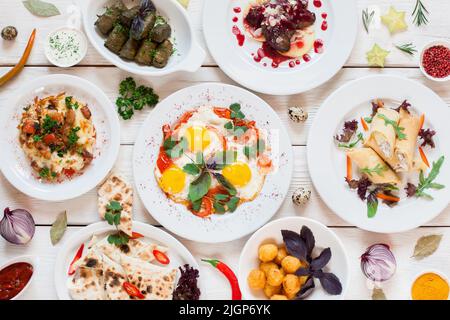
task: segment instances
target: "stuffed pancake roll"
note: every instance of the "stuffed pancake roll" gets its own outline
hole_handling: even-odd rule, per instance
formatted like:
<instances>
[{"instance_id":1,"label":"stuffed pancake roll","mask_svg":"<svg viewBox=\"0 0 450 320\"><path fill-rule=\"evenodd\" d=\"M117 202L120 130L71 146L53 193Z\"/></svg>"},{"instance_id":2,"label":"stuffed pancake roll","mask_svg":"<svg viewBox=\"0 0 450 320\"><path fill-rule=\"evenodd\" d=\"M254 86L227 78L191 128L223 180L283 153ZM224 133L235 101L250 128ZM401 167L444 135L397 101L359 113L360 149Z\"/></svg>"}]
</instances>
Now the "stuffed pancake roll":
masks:
<instances>
[{"instance_id":1,"label":"stuffed pancake roll","mask_svg":"<svg viewBox=\"0 0 450 320\"><path fill-rule=\"evenodd\" d=\"M161 43L166 40L170 38L171 34L172 31L170 26L166 23L162 23L155 26L151 32L151 39L157 43Z\"/></svg>"},{"instance_id":2,"label":"stuffed pancake roll","mask_svg":"<svg viewBox=\"0 0 450 320\"><path fill-rule=\"evenodd\" d=\"M395 156L394 158L394 151L396 140L396 132L392 124L387 123L392 122L393 124L398 125L399 119L399 113L393 109L379 108L377 112L373 118L367 140L365 142L365 147L370 147L378 153L387 163L393 167L397 166L397 161Z\"/></svg>"},{"instance_id":3,"label":"stuffed pancake roll","mask_svg":"<svg viewBox=\"0 0 450 320\"><path fill-rule=\"evenodd\" d=\"M157 44L149 40L145 40L142 44L137 53L135 57L135 61L140 64L151 66L152 64L153 58L156 53Z\"/></svg>"},{"instance_id":4,"label":"stuffed pancake roll","mask_svg":"<svg viewBox=\"0 0 450 320\"><path fill-rule=\"evenodd\" d=\"M137 15L139 11L139 6L135 6L122 12L120 16L120 23L125 26L127 27L131 27L132 22Z\"/></svg>"},{"instance_id":5,"label":"stuffed pancake roll","mask_svg":"<svg viewBox=\"0 0 450 320\"><path fill-rule=\"evenodd\" d=\"M163 43L158 46L155 54L153 58L153 66L157 67L158 68L162 68L166 66L171 55L172 55L173 51L173 47L172 43L168 40L165 40Z\"/></svg>"},{"instance_id":6,"label":"stuffed pancake roll","mask_svg":"<svg viewBox=\"0 0 450 320\"><path fill-rule=\"evenodd\" d=\"M121 57L128 60L133 60L135 57L139 48L140 42L130 37L120 51L120 57Z\"/></svg>"},{"instance_id":7,"label":"stuffed pancake roll","mask_svg":"<svg viewBox=\"0 0 450 320\"><path fill-rule=\"evenodd\" d=\"M395 156L397 160L397 166L393 168L398 172L408 172L413 170L414 154L416 148L417 138L420 128L420 117L411 114L403 109L400 109L400 116L399 127L404 128L405 139L397 139L395 147Z\"/></svg>"},{"instance_id":8,"label":"stuffed pancake roll","mask_svg":"<svg viewBox=\"0 0 450 320\"><path fill-rule=\"evenodd\" d=\"M107 36L113 28L115 23L118 21L121 14L126 8L126 7L121 0L117 0L107 7L105 13L99 16L95 24L101 33Z\"/></svg>"},{"instance_id":9,"label":"stuffed pancake roll","mask_svg":"<svg viewBox=\"0 0 450 320\"><path fill-rule=\"evenodd\" d=\"M114 28L109 35L105 43L105 47L106 47L111 51L117 54L119 54L119 53L124 45L127 41L128 37L128 30L120 24L116 24Z\"/></svg>"},{"instance_id":10,"label":"stuffed pancake roll","mask_svg":"<svg viewBox=\"0 0 450 320\"><path fill-rule=\"evenodd\" d=\"M401 182L398 177L395 173L383 160L375 151L370 148L360 148L356 149L353 149L347 152L347 156L356 164L360 171L362 173L366 175L370 181L376 184L390 184L397 185Z\"/></svg>"}]
</instances>

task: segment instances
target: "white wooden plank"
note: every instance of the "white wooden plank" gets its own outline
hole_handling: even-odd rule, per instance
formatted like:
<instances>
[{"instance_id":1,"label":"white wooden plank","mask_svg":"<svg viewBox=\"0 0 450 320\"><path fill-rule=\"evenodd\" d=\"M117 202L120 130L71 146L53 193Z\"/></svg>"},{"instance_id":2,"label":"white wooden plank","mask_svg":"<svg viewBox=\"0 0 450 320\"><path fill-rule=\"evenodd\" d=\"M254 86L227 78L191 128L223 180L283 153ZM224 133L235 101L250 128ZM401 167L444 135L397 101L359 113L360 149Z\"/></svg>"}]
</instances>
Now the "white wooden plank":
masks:
<instances>
[{"instance_id":1,"label":"white wooden plank","mask_svg":"<svg viewBox=\"0 0 450 320\"><path fill-rule=\"evenodd\" d=\"M7 182L2 174L0 174L0 208L8 207L15 208L25 208L31 211L38 224L51 224L62 210L67 210L69 223L73 225L82 225L91 223L99 220L96 207L97 201L96 190L92 190L86 194L73 200L62 202L51 203L30 198L18 191ZM295 161L293 178L288 195L281 208L275 216L276 218L295 215L309 217L317 220L329 226L349 226L349 224L341 219L330 210L323 202L316 191L314 190L310 201L307 205L299 207L293 204L290 197L295 189L301 186L306 186L312 188L306 162L306 147L294 147L294 153ZM121 147L118 160L115 167L117 171L123 174L131 183L133 182L132 165L132 146L126 145ZM137 194L135 194L135 200L134 215L135 219L154 224L158 224L148 213L144 207ZM450 226L450 205L442 214L428 224L430 226Z\"/></svg>"},{"instance_id":2,"label":"white wooden plank","mask_svg":"<svg viewBox=\"0 0 450 320\"><path fill-rule=\"evenodd\" d=\"M353 51L346 65L351 66L367 66L365 52L369 50L375 41L392 52L387 60L387 66L417 66L416 60L393 48L392 44L412 42L419 48L432 39L449 39L449 21L446 14L450 11L450 2L443 0L423 0L431 14L429 25L418 28L412 24L411 14L416 0L398 0L394 2L387 0L358 0L358 37ZM64 15L47 18L41 18L33 16L23 6L21 1L11 0L0 1L0 27L7 25L15 25L19 30L19 36L15 42L5 43L0 47L0 64L14 64L19 60L29 35L34 27L38 26L38 33L36 43L28 64L39 65L49 64L44 55L44 39L48 33L58 27L65 25L67 18L66 10L68 6L75 2L71 0L59 0L55 3ZM369 35L366 34L362 26L360 12L368 6L376 8L382 13L386 12L390 5L394 5L399 10L405 11L409 27L407 31L391 36L385 26L374 25ZM204 0L191 0L189 8L189 15L194 26L196 35L206 50L202 29L202 11ZM80 63L90 65L101 65L110 64L90 45L86 58ZM208 55L204 65L215 65L215 61ZM17 21L17 17L25 17L19 24Z\"/></svg>"},{"instance_id":3,"label":"white wooden plank","mask_svg":"<svg viewBox=\"0 0 450 320\"><path fill-rule=\"evenodd\" d=\"M324 85L299 95L287 96L279 96L259 95L269 103L278 114L288 131L291 141L295 145L306 145L307 135L316 113L322 102L335 90L349 81L372 74L396 74L419 81L429 87L450 104L450 92L446 83L434 82L425 78L418 69L385 69L347 68L341 70L337 75ZM64 71L58 68L42 67L26 67L22 73L2 88L0 92L0 105L7 103L9 97L17 93L21 84L37 77L49 74L64 73L75 75L88 80L100 87L107 95L113 104L117 97L119 81L130 75L116 68L104 67L95 67L71 68ZM194 74L179 74L151 80L143 77L134 76L137 82L152 86L162 99L180 89L205 82L220 82L236 84L219 69L214 67L204 67ZM152 109L147 109L136 113L132 120L121 121L121 143L126 144L133 144L143 122ZM293 105L300 105L310 114L306 123L302 124L293 123L288 117L287 108ZM6 68L0 68L0 74L6 71Z\"/></svg>"},{"instance_id":4,"label":"white wooden plank","mask_svg":"<svg viewBox=\"0 0 450 320\"><path fill-rule=\"evenodd\" d=\"M397 271L392 279L382 285L388 299L409 299L410 285L417 274L432 270L438 270L449 276L450 264L447 253L450 249L450 228L434 228L422 228L399 234L393 234L388 236L366 232L355 228L332 228L343 242L349 259L350 275L350 285L346 295L346 299L370 299L371 293L368 286L370 285L361 272L359 257L369 245L380 242L388 244L396 257L398 266ZM13 257L31 254L39 257L40 263L33 282L29 289L24 295L23 299L57 299L54 284L54 265L60 244L53 247L50 242L49 233L49 227L38 227L32 241L27 246L18 246L12 245L0 238L0 265ZM198 261L200 265L200 273L203 280L204 290L202 298L207 299L230 299L230 291L228 282L219 272L208 265L200 262L200 258L217 258L225 262L237 273L240 251L249 237L223 244L210 245L196 243L180 239L187 247ZM430 234L444 234L443 239L439 248L433 255L420 261L411 258L415 243L418 238ZM69 227L62 241L66 241L80 228L76 227ZM241 286L247 285L241 282Z\"/></svg>"}]
</instances>

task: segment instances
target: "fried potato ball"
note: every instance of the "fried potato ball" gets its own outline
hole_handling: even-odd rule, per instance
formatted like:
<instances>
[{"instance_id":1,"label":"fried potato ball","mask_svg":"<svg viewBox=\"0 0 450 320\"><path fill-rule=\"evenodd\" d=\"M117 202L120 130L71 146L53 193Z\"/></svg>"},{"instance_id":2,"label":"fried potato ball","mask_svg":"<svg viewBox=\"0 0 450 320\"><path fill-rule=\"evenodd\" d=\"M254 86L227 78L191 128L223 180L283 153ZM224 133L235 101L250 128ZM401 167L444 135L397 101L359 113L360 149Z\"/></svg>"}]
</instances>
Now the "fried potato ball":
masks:
<instances>
[{"instance_id":1,"label":"fried potato ball","mask_svg":"<svg viewBox=\"0 0 450 320\"><path fill-rule=\"evenodd\" d=\"M280 269L277 268L277 269L274 268L269 270L267 278L267 283L271 285L272 286L279 286L282 284L284 277L284 272Z\"/></svg>"},{"instance_id":2,"label":"fried potato ball","mask_svg":"<svg viewBox=\"0 0 450 320\"><path fill-rule=\"evenodd\" d=\"M255 289L262 289L265 287L266 283L266 277L263 271L255 269L253 269L249 274L247 278L248 284L250 288Z\"/></svg>"},{"instance_id":3,"label":"fried potato ball","mask_svg":"<svg viewBox=\"0 0 450 320\"><path fill-rule=\"evenodd\" d=\"M288 300L292 300L296 298L297 293L289 293L283 292L285 296L286 296Z\"/></svg>"},{"instance_id":4,"label":"fried potato ball","mask_svg":"<svg viewBox=\"0 0 450 320\"><path fill-rule=\"evenodd\" d=\"M285 295L281 295L278 294L274 295L269 299L274 300L288 300L288 299Z\"/></svg>"},{"instance_id":5,"label":"fried potato ball","mask_svg":"<svg viewBox=\"0 0 450 320\"><path fill-rule=\"evenodd\" d=\"M287 256L282 260L281 265L284 271L288 274L292 274L296 272L301 266L302 265L300 260L298 258L291 256Z\"/></svg>"},{"instance_id":6,"label":"fried potato ball","mask_svg":"<svg viewBox=\"0 0 450 320\"><path fill-rule=\"evenodd\" d=\"M276 257L278 253L278 248L276 245L272 244L265 244L259 247L259 259L263 262L268 262L273 261Z\"/></svg>"},{"instance_id":7,"label":"fried potato ball","mask_svg":"<svg viewBox=\"0 0 450 320\"><path fill-rule=\"evenodd\" d=\"M300 290L301 286L300 280L298 276L291 274L289 274L284 277L283 282L283 287L284 291L288 296L297 294Z\"/></svg>"},{"instance_id":8,"label":"fried potato ball","mask_svg":"<svg viewBox=\"0 0 450 320\"><path fill-rule=\"evenodd\" d=\"M267 277L269 270L274 268L278 269L279 267L276 263L272 262L261 262L259 266L259 269L265 273L266 277Z\"/></svg>"},{"instance_id":9,"label":"fried potato ball","mask_svg":"<svg viewBox=\"0 0 450 320\"><path fill-rule=\"evenodd\" d=\"M288 254L285 248L284 247L280 247L279 249L278 247L278 252L276 257L275 259L275 263L279 264L280 266L282 261Z\"/></svg>"},{"instance_id":10,"label":"fried potato ball","mask_svg":"<svg viewBox=\"0 0 450 320\"><path fill-rule=\"evenodd\" d=\"M281 286L272 286L267 283L266 284L264 288L264 294L269 298L270 298L274 295L279 294L281 291Z\"/></svg>"}]
</instances>

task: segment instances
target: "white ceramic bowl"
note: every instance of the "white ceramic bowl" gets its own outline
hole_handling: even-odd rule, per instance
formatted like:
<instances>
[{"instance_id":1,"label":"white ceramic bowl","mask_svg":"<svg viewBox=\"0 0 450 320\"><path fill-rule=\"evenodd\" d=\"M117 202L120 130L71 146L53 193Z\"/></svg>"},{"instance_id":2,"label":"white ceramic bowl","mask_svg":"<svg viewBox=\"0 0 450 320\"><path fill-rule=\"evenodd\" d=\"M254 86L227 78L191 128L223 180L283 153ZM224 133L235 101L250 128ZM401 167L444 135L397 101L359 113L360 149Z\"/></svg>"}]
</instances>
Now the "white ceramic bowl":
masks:
<instances>
[{"instance_id":1,"label":"white ceramic bowl","mask_svg":"<svg viewBox=\"0 0 450 320\"><path fill-rule=\"evenodd\" d=\"M81 229L71 237L64 242L58 252L55 265L54 279L58 298L62 300L70 300L71 298L68 290L67 283L69 277L67 273L69 266L81 244L89 242L93 235L102 236L115 230L106 222L97 222ZM141 222L133 221L133 231L140 233L144 236L143 241L160 244L168 248L168 255L170 259L169 267L174 268L188 264L199 271L199 266L196 260L184 245L168 233L159 228ZM203 286L203 280L201 274L198 280L198 286L202 292L206 292ZM83 253L86 254L86 245Z\"/></svg>"},{"instance_id":2,"label":"white ceramic bowl","mask_svg":"<svg viewBox=\"0 0 450 320\"><path fill-rule=\"evenodd\" d=\"M416 274L411 280L411 285L409 295L410 299L413 300L412 297L412 287L415 281L421 276L428 273L434 273L441 277L442 278L449 284L450 284L448 276L442 272L435 269L428 269L426 270ZM448 299L450 296L446 299L448 300Z\"/></svg>"},{"instance_id":3,"label":"white ceramic bowl","mask_svg":"<svg viewBox=\"0 0 450 320\"><path fill-rule=\"evenodd\" d=\"M107 0L85 0L82 5L83 25L86 33L91 43L102 56L113 64L122 69L131 73L147 76L163 76L178 71L195 72L202 64L206 55L205 51L197 42L192 25L185 9L175 0L152 0L160 14L165 17L172 28L172 35L171 39L175 40L174 46L176 51L171 57L167 66L161 69L153 67L140 65L132 61L126 61L110 51L104 46L105 38L96 28L94 24L97 19L97 15L104 13ZM139 2L126 0L123 2L130 7Z\"/></svg>"},{"instance_id":4,"label":"white ceramic bowl","mask_svg":"<svg viewBox=\"0 0 450 320\"><path fill-rule=\"evenodd\" d=\"M324 291L317 279L315 279L315 289L308 299L319 300L344 299L346 291L348 287L350 278L348 258L344 247L341 241L333 231L324 225L314 220L301 217L288 217L276 220L269 223L260 229L251 236L245 245L240 255L238 276L241 289L244 299L251 300L256 300L267 299L262 290L254 290L248 287L247 277L251 270L259 268L258 250L261 245L265 243L274 243L281 245L283 242L281 230L289 230L299 232L304 225L311 229L314 235L316 244L315 251L313 251L314 257L319 254L322 249L330 247L332 256L324 271L334 273L340 280L343 289L341 295L330 295Z\"/></svg>"},{"instance_id":5,"label":"white ceramic bowl","mask_svg":"<svg viewBox=\"0 0 450 320\"><path fill-rule=\"evenodd\" d=\"M450 75L444 78L439 78L433 77L426 72L423 65L423 56L425 51L431 47L439 45L442 45L450 49L450 42L445 40L433 40L425 45L422 49L421 51L419 64L421 72L429 79L433 81L440 82L450 81Z\"/></svg>"},{"instance_id":6,"label":"white ceramic bowl","mask_svg":"<svg viewBox=\"0 0 450 320\"><path fill-rule=\"evenodd\" d=\"M54 65L58 67L65 68L71 67L77 65L86 56L88 43L87 42L86 37L83 32L77 29L73 28L66 27L62 27L50 32L47 36L45 41L45 54L48 60ZM81 53L77 60L73 61L74 62L64 64L57 60L52 57L49 44L50 42L50 37L61 31L67 31L74 32L78 34L80 38L80 47L79 49Z\"/></svg>"},{"instance_id":7,"label":"white ceramic bowl","mask_svg":"<svg viewBox=\"0 0 450 320\"><path fill-rule=\"evenodd\" d=\"M22 290L15 296L10 300L16 300L20 298L23 294L29 287L35 276L38 267L39 261L38 257L30 255L23 255L25 256L20 256L12 259L8 261L1 265L0 266L0 270L2 270L7 267L15 263L23 262L28 263L33 266L33 272L28 282Z\"/></svg>"},{"instance_id":8,"label":"white ceramic bowl","mask_svg":"<svg viewBox=\"0 0 450 320\"><path fill-rule=\"evenodd\" d=\"M2 130L0 134L0 140L3 155L0 159L0 168L9 182L19 190L27 195L38 199L50 201L62 201L77 197L89 191L102 181L113 167L119 151L120 143L120 126L117 114L113 105L103 91L89 81L73 76L58 74L37 78L27 83L11 96L9 102L5 104L0 123ZM64 92L69 95L75 96L89 105L97 135L96 144L94 151L94 159L81 175L77 176L70 180L66 180L60 183L42 183L33 175L33 171L28 160L19 143L17 127L24 107L33 100L35 96L43 97L59 93Z\"/></svg>"}]
</instances>

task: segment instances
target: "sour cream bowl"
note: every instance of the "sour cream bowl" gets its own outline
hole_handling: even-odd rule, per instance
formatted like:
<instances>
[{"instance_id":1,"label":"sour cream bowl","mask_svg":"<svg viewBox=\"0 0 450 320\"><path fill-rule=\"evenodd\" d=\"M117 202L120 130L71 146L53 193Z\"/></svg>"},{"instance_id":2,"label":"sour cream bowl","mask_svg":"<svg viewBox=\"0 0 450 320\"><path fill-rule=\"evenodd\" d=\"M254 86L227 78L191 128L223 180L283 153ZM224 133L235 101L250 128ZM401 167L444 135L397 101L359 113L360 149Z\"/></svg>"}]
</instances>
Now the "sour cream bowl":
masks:
<instances>
[{"instance_id":1,"label":"sour cream bowl","mask_svg":"<svg viewBox=\"0 0 450 320\"><path fill-rule=\"evenodd\" d=\"M77 29L67 27L63 27L49 33L46 38L45 47L45 55L50 62L56 66L65 68L74 66L80 62L86 56L87 50L87 41L84 33Z\"/></svg>"}]
</instances>

